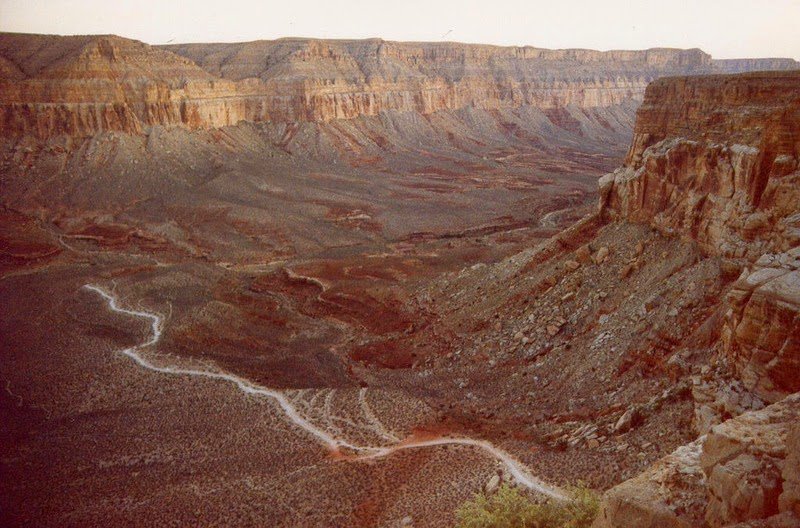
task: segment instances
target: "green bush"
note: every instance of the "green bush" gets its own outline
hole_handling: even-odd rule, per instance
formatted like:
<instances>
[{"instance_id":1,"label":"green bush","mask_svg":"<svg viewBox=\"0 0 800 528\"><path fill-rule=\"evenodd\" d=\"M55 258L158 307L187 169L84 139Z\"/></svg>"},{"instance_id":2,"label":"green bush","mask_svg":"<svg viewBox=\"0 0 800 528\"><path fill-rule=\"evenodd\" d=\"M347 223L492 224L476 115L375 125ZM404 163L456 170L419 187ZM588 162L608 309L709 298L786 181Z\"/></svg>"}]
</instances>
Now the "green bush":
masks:
<instances>
[{"instance_id":1,"label":"green bush","mask_svg":"<svg viewBox=\"0 0 800 528\"><path fill-rule=\"evenodd\" d=\"M488 495L484 493L477 494L474 499L463 504L457 512L458 528L589 528L598 512L599 503L595 493L583 486L578 486L572 490L572 499L568 501L560 501L550 500L544 503L536 503L524 495L516 488L503 484L496 493Z\"/></svg>"}]
</instances>

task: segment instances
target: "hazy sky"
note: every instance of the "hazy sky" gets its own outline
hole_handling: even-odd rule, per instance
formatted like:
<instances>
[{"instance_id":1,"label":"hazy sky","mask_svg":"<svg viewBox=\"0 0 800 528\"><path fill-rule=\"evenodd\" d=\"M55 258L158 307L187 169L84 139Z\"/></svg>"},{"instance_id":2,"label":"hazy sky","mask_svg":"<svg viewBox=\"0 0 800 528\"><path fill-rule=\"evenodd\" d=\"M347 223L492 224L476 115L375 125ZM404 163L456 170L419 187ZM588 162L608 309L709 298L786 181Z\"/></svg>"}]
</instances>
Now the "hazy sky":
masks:
<instances>
[{"instance_id":1,"label":"hazy sky","mask_svg":"<svg viewBox=\"0 0 800 528\"><path fill-rule=\"evenodd\" d=\"M70 34L112 33L154 44L177 42L240 41L295 36L330 38L356 38L379 37L391 40L453 41L535 46L551 48L636 49L661 46L686 48L699 47L719 58L780 56L800 59L800 0L445 0L281 0L184 0L0 0L0 31Z\"/></svg>"}]
</instances>

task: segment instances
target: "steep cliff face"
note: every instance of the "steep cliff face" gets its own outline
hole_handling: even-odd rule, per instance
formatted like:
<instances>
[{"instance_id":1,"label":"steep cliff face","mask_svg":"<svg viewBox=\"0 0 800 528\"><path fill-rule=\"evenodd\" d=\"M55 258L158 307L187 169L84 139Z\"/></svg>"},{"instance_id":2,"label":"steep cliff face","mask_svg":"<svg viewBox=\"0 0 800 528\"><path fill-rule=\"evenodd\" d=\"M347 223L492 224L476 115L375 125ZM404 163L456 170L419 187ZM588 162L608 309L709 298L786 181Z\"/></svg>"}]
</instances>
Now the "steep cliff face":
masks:
<instances>
[{"instance_id":1,"label":"steep cliff face","mask_svg":"<svg viewBox=\"0 0 800 528\"><path fill-rule=\"evenodd\" d=\"M729 307L722 335L725 348L746 387L767 401L776 401L800 388L800 340L800 262L798 256L800 237L800 72L664 79L651 84L638 114L633 142L624 167L600 179L602 214L631 221L646 222L662 230L695 239L709 254L740 260L746 267L728 297Z\"/></svg>"},{"instance_id":2,"label":"steep cliff face","mask_svg":"<svg viewBox=\"0 0 800 528\"><path fill-rule=\"evenodd\" d=\"M796 214L800 196L798 161L800 154L800 72L787 72L689 78L661 79L650 86L637 115L633 141L624 166L601 181L601 205L608 214L636 221L649 221L666 231L676 231L692 237L712 253L730 257L746 257L753 261L768 251L784 251L800 243Z\"/></svg>"},{"instance_id":3,"label":"steep cliff face","mask_svg":"<svg viewBox=\"0 0 800 528\"><path fill-rule=\"evenodd\" d=\"M618 220L646 223L662 231L696 241L708 255L741 272L720 303L719 340L715 346L716 356L705 377L695 382L695 404L699 387L715 377L715 368L726 387L718 395L726 410L701 431L708 434L666 458L636 478L610 490L595 527L626 526L630 511L642 517L641 526L740 526L762 526L761 520L771 518L765 526L797 526L796 431L791 433L800 411L800 184L800 72L662 79L650 85L637 118L632 146L623 167L601 179L601 214ZM731 387L743 386L749 405L733 405L742 399ZM720 424L720 419L755 409ZM696 418L702 415L702 405L696 407ZM760 411L763 401L772 405Z\"/></svg>"},{"instance_id":4,"label":"steep cliff face","mask_svg":"<svg viewBox=\"0 0 800 528\"><path fill-rule=\"evenodd\" d=\"M153 125L184 126L193 129L220 127L244 121L296 122L301 121L324 122L393 112L427 114L471 108L491 110L528 107L544 110L555 124L577 127L563 111L564 107L588 110L638 104L648 82L666 75L711 72L711 57L699 50L656 49L641 51L548 50L529 47L504 47L450 43L398 43L379 40L339 41L296 39L229 44L192 44L156 47L114 36L59 37L36 35L6 34L0 36L0 131L8 137L32 134L44 139L56 135L87 136L106 129L138 134Z\"/></svg>"},{"instance_id":5,"label":"steep cliff face","mask_svg":"<svg viewBox=\"0 0 800 528\"><path fill-rule=\"evenodd\" d=\"M352 41L325 41L301 39L229 44L194 44L171 46L166 49L190 58L207 70L227 79L238 81L250 78L259 79L274 92L285 95L284 105L272 103L281 119L325 120L375 114L389 110L427 113L473 106L479 108L516 107L526 105L549 109L570 105L586 108L605 107L640 98L646 83L659 76L679 72L706 71L710 65L710 57L699 50L665 50L599 52L590 50L549 50L527 47L503 47L449 43L401 43L378 40Z\"/></svg>"},{"instance_id":6,"label":"steep cliff face","mask_svg":"<svg viewBox=\"0 0 800 528\"><path fill-rule=\"evenodd\" d=\"M72 136L88 136L104 129L136 133L151 125L199 124L194 118L192 101L204 98L210 91L217 95L234 92L233 84L218 80L188 60L139 42L112 36L82 37L57 37L11 34L0 37L0 52L3 56L4 69L13 73L0 79L0 131L4 136L29 135L45 138L61 134ZM209 112L208 120L214 122L216 117Z\"/></svg>"},{"instance_id":7,"label":"steep cliff face","mask_svg":"<svg viewBox=\"0 0 800 528\"><path fill-rule=\"evenodd\" d=\"M752 390L766 401L778 401L788 393L800 391L800 296L800 246L780 254L765 254L750 268L745 269L726 299L729 308L722 334L724 348L745 386Z\"/></svg>"}]
</instances>

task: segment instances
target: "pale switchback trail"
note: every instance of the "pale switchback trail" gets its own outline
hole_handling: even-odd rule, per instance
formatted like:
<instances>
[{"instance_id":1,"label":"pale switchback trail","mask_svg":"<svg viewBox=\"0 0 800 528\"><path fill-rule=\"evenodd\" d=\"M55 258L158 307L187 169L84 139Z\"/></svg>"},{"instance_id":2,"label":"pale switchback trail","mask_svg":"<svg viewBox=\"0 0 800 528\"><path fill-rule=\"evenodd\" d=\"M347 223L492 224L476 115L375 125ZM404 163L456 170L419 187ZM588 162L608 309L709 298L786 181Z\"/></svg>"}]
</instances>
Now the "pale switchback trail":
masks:
<instances>
[{"instance_id":1,"label":"pale switchback trail","mask_svg":"<svg viewBox=\"0 0 800 528\"><path fill-rule=\"evenodd\" d=\"M152 336L141 344L120 351L140 366L149 370L170 375L203 377L233 383L244 393L269 397L273 399L292 423L314 436L332 450L349 449L361 454L350 459L359 460L382 458L401 450L447 445L464 445L478 447L504 464L508 471L520 485L552 498L562 500L567 498L567 494L558 488L545 483L536 477L520 462L508 453L487 441L461 437L446 437L416 441L412 439L399 442L391 446L367 446L355 445L324 430L303 417L285 395L279 391L259 386L240 377L229 373L155 365L140 354L141 350L158 343L161 338L163 329L163 317L157 313L122 308L114 295L95 285L85 285L85 288L100 294L113 312L151 320Z\"/></svg>"}]
</instances>

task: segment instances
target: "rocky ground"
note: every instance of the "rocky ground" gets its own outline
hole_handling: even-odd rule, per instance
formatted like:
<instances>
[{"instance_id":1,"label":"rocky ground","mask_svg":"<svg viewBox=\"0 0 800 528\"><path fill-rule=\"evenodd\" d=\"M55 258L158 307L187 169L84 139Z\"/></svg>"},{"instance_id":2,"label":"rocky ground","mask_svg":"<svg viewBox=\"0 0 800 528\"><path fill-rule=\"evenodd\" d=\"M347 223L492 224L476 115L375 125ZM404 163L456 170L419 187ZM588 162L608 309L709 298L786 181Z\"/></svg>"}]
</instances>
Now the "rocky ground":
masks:
<instances>
[{"instance_id":1,"label":"rocky ground","mask_svg":"<svg viewBox=\"0 0 800 528\"><path fill-rule=\"evenodd\" d=\"M197 131L155 126L146 134L102 133L90 138L12 139L2 144L2 222L0 226L0 298L3 306L0 408L4 427L0 511L6 524L40 526L142 525L439 526L452 524L455 509L475 492L514 480L511 467L476 445L401 446L458 437L490 442L544 482L556 487L582 480L605 496L597 526L627 526L634 514L641 526L793 525L797 509L798 306L798 78L795 73L660 81L647 93L627 159L622 162L624 126L598 139L587 122L547 119L556 129L546 145L521 132L541 135L541 119L527 109L428 114L425 126L403 112L320 123L252 124ZM120 351L147 341L153 331L142 317L115 313L86 283L111 292L126 309L160 314L162 336L140 352L157 366L231 374L278 391L313 427L357 445L401 447L385 456L369 458L347 449L330 449L265 395L245 392L229 381L148 370ZM374 140L377 129L394 131L389 145ZM596 206L596 179L621 163L623 168L600 179L600 205ZM516 132L496 138L498 118Z\"/></svg>"},{"instance_id":2,"label":"rocky ground","mask_svg":"<svg viewBox=\"0 0 800 528\"><path fill-rule=\"evenodd\" d=\"M451 523L455 509L504 468L479 448L455 445L403 450L378 460L354 461L333 456L325 446L290 423L270 399L249 397L223 383L170 377L142 370L118 350L145 340L149 329L141 320L110 314L103 301L81 287L88 282L115 292L126 307L157 311L165 317L164 337L150 353L162 365L191 365L231 372L285 392L302 415L318 426L359 443L378 445L470 432L441 409L440 401L457 402L462 391L433 395L412 367L451 350L446 342L430 338L438 314L422 293L444 273L501 260L542 241L589 210L592 189L601 168L585 167L582 176L549 153L516 145L476 147L477 152L455 151L435 144L365 160L333 150L305 151L299 135L282 150L269 127L243 125L218 131L153 130L147 138L108 134L77 144L8 143L3 150L2 304L13 309L3 321L3 417L10 424L3 452L2 513L7 524L35 526L176 523L305 526L441 525ZM622 149L590 158L609 170ZM497 442L518 457L519 445Z\"/></svg>"}]
</instances>

